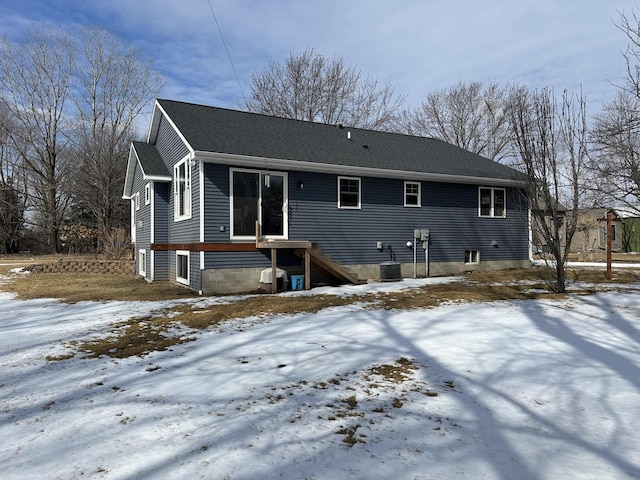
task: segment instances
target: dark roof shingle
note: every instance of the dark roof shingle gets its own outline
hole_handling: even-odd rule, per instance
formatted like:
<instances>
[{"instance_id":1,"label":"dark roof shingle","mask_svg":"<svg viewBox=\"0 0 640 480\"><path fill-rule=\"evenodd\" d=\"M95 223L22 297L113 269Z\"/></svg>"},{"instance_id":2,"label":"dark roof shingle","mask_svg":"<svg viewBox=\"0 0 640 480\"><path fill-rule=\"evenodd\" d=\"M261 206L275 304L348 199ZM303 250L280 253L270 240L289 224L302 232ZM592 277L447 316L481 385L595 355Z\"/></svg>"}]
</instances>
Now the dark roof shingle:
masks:
<instances>
[{"instance_id":1,"label":"dark roof shingle","mask_svg":"<svg viewBox=\"0 0 640 480\"><path fill-rule=\"evenodd\" d=\"M169 177L170 174L155 145L143 142L133 141L133 147L140 162L143 171L146 176L159 177Z\"/></svg>"},{"instance_id":2,"label":"dark roof shingle","mask_svg":"<svg viewBox=\"0 0 640 480\"><path fill-rule=\"evenodd\" d=\"M167 100L158 100L160 105L180 132L195 151L212 152L311 162L322 164L447 175L465 176L492 179L513 180L522 179L522 174L511 168L443 141L435 139L331 125L281 118L246 112Z\"/></svg>"}]
</instances>

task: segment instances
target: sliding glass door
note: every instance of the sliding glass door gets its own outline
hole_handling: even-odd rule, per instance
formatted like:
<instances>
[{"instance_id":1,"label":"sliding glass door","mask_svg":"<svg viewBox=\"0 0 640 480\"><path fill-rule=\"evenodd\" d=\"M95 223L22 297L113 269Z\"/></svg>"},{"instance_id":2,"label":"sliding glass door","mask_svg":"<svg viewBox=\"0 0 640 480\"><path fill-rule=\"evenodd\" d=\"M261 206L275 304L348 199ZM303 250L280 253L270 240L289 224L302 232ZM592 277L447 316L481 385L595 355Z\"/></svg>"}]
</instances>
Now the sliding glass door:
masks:
<instances>
[{"instance_id":1,"label":"sliding glass door","mask_svg":"<svg viewBox=\"0 0 640 480\"><path fill-rule=\"evenodd\" d=\"M232 238L239 239L255 238L255 223L259 221L261 236L277 238L287 238L287 174L262 171L236 170L231 170L231 212Z\"/></svg>"}]
</instances>

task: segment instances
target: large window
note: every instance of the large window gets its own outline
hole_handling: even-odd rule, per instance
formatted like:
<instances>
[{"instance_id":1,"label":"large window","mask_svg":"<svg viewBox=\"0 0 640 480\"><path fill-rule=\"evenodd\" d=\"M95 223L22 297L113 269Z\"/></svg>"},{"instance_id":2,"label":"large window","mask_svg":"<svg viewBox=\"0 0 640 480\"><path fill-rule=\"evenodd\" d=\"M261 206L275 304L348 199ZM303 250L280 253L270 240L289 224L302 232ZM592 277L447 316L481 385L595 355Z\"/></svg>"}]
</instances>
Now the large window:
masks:
<instances>
[{"instance_id":1,"label":"large window","mask_svg":"<svg viewBox=\"0 0 640 480\"><path fill-rule=\"evenodd\" d=\"M506 217L506 193L504 188L479 187L479 217Z\"/></svg>"},{"instance_id":2,"label":"large window","mask_svg":"<svg viewBox=\"0 0 640 480\"><path fill-rule=\"evenodd\" d=\"M188 285L189 283L189 257L190 253L187 251L176 251L176 281Z\"/></svg>"},{"instance_id":3,"label":"large window","mask_svg":"<svg viewBox=\"0 0 640 480\"><path fill-rule=\"evenodd\" d=\"M421 207L421 186L420 182L416 182L404 181L404 207Z\"/></svg>"},{"instance_id":4,"label":"large window","mask_svg":"<svg viewBox=\"0 0 640 480\"><path fill-rule=\"evenodd\" d=\"M287 174L268 171L231 170L231 212L232 238L240 239L255 238L257 221L260 229L259 235L277 238L287 238Z\"/></svg>"},{"instance_id":5,"label":"large window","mask_svg":"<svg viewBox=\"0 0 640 480\"><path fill-rule=\"evenodd\" d=\"M338 177L338 208L353 209L361 209L361 182L360 178L348 177Z\"/></svg>"},{"instance_id":6,"label":"large window","mask_svg":"<svg viewBox=\"0 0 640 480\"><path fill-rule=\"evenodd\" d=\"M191 176L188 159L186 159L174 166L174 219L179 220L191 218Z\"/></svg>"}]
</instances>

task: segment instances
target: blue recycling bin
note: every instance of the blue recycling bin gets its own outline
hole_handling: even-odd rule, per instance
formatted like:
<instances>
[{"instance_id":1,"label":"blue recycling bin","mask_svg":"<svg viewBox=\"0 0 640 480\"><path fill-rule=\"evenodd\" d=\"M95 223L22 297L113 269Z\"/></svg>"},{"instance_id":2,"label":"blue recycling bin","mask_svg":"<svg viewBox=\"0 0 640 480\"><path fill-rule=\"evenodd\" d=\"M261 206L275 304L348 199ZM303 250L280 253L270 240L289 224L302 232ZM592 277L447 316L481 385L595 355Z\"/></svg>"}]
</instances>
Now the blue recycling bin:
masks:
<instances>
[{"instance_id":1,"label":"blue recycling bin","mask_svg":"<svg viewBox=\"0 0 640 480\"><path fill-rule=\"evenodd\" d=\"M292 275L291 274L290 279L291 290L295 291L298 290L303 290L304 288L304 275Z\"/></svg>"}]
</instances>

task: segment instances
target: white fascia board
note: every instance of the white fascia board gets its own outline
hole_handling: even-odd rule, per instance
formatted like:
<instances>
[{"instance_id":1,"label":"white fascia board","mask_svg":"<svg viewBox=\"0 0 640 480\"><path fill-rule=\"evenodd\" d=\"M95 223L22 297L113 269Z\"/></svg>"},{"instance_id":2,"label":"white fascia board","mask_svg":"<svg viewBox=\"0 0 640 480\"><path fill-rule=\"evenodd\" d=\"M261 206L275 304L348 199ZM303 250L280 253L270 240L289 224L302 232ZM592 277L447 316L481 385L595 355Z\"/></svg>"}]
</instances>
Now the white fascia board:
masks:
<instances>
[{"instance_id":1,"label":"white fascia board","mask_svg":"<svg viewBox=\"0 0 640 480\"><path fill-rule=\"evenodd\" d=\"M194 150L186 139L166 112L162 108L159 102L156 100L152 121L148 137L147 143L155 143L157 137L159 126L161 116L164 116L165 120L168 121L171 126L177 134L181 140L187 148L192 159L194 155Z\"/></svg>"},{"instance_id":2,"label":"white fascia board","mask_svg":"<svg viewBox=\"0 0 640 480\"><path fill-rule=\"evenodd\" d=\"M171 182L172 181L172 177L168 176L156 175L147 175L145 173L143 178L146 180L153 181L167 182Z\"/></svg>"},{"instance_id":3,"label":"white fascia board","mask_svg":"<svg viewBox=\"0 0 640 480\"><path fill-rule=\"evenodd\" d=\"M136 153L132 142L130 148L125 179L122 199L131 199L133 195L132 189L133 187L133 176L135 171L135 167L136 163L140 163Z\"/></svg>"},{"instance_id":4,"label":"white fascia board","mask_svg":"<svg viewBox=\"0 0 640 480\"><path fill-rule=\"evenodd\" d=\"M525 186L524 182L513 179L506 179L447 174L443 174L387 169L328 164L291 160L208 152L196 151L194 155L206 162L264 169L265 167L290 171L304 171L321 173L371 177L420 180L436 182L510 187L517 186Z\"/></svg>"},{"instance_id":5,"label":"white fascia board","mask_svg":"<svg viewBox=\"0 0 640 480\"><path fill-rule=\"evenodd\" d=\"M147 136L147 143L155 143L157 136L160 120L162 113L160 109L158 100L156 99L154 103L154 109L153 107L152 117L149 128Z\"/></svg>"}]
</instances>

